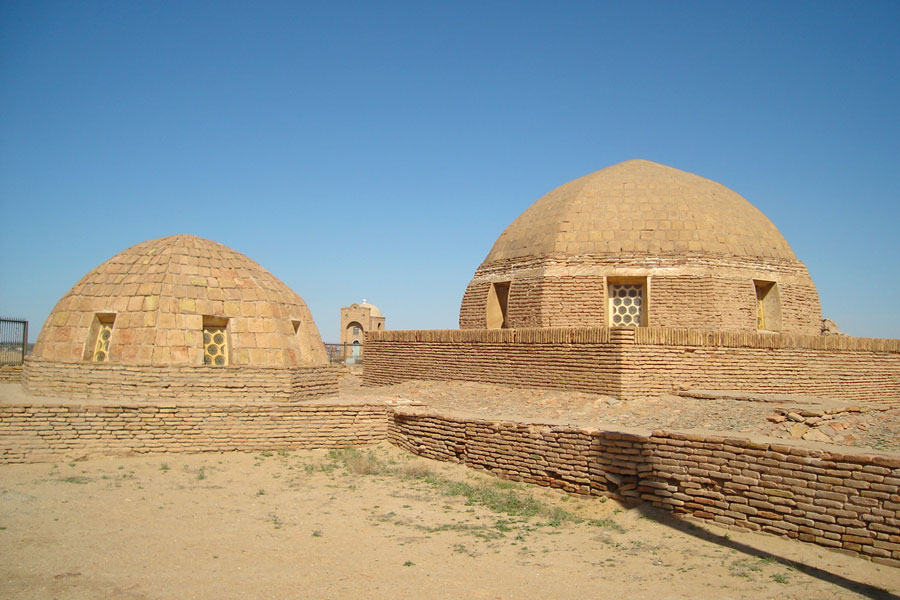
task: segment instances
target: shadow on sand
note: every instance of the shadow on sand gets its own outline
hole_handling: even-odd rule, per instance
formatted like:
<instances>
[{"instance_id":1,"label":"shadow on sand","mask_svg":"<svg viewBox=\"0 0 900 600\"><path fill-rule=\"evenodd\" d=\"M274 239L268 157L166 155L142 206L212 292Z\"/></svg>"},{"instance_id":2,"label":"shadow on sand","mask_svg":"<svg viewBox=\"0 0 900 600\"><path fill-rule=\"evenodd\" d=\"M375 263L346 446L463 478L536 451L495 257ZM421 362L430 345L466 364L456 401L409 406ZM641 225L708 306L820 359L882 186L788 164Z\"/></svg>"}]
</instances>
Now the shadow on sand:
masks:
<instances>
[{"instance_id":1,"label":"shadow on sand","mask_svg":"<svg viewBox=\"0 0 900 600\"><path fill-rule=\"evenodd\" d=\"M680 532L736 551L746 555L775 562L810 576L853 592L874 600L900 600L900 597L887 590L854 580L845 577L808 564L791 560L734 540L706 529L701 523L686 520L658 508L645 504L634 507L642 516ZM885 569L894 569L885 565Z\"/></svg>"}]
</instances>

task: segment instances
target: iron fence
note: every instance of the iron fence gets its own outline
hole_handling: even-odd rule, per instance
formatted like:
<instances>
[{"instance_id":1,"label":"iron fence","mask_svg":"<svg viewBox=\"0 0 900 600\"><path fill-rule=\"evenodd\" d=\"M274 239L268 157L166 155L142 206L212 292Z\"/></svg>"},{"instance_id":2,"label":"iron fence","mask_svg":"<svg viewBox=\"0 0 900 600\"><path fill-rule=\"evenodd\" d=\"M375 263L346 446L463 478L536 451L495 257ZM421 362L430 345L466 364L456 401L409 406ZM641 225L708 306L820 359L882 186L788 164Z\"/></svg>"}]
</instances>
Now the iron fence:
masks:
<instances>
[{"instance_id":1,"label":"iron fence","mask_svg":"<svg viewBox=\"0 0 900 600\"><path fill-rule=\"evenodd\" d=\"M360 344L332 344L326 343L325 346L330 363L335 364L362 364L363 360L363 346Z\"/></svg>"},{"instance_id":2,"label":"iron fence","mask_svg":"<svg viewBox=\"0 0 900 600\"><path fill-rule=\"evenodd\" d=\"M30 350L28 343L28 321L24 320L0 317L0 365L19 365L23 364L25 356Z\"/></svg>"}]
</instances>

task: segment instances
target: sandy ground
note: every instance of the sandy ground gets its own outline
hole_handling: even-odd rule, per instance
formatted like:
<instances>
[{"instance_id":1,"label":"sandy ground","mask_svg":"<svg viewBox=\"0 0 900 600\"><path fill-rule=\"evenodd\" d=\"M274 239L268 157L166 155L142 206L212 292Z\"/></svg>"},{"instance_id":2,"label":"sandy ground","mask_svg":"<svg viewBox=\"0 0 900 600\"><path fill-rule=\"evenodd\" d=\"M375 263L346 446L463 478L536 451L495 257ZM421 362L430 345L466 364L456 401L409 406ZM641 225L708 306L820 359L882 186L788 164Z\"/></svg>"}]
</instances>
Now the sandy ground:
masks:
<instances>
[{"instance_id":1,"label":"sandy ground","mask_svg":"<svg viewBox=\"0 0 900 600\"><path fill-rule=\"evenodd\" d=\"M168 455L99 458L69 463L0 466L0 598L123 599L332 598L592 598L596 597L667 598L900 598L900 570L790 540L687 523L643 509L625 509L612 501L567 496L553 491L512 484L461 466L424 460L385 444L361 451Z\"/></svg>"}]
</instances>

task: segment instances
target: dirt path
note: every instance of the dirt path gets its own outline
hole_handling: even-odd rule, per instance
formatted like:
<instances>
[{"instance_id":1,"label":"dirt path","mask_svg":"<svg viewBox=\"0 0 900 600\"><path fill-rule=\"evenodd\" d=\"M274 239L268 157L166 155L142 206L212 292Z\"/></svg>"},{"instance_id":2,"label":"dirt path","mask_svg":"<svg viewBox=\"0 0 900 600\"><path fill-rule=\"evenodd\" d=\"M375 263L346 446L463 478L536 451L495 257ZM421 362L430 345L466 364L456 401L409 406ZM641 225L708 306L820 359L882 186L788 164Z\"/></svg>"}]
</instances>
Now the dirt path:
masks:
<instances>
[{"instance_id":1,"label":"dirt path","mask_svg":"<svg viewBox=\"0 0 900 600\"><path fill-rule=\"evenodd\" d=\"M690 524L593 498L584 499L502 481L463 467L413 457L383 444L371 451L299 452L280 454L207 454L101 458L72 463L0 466L0 597L49 599L128 598L156 599L299 598L590 598L597 597L664 598L889 598L900 593L900 570L784 539Z\"/></svg>"}]
</instances>

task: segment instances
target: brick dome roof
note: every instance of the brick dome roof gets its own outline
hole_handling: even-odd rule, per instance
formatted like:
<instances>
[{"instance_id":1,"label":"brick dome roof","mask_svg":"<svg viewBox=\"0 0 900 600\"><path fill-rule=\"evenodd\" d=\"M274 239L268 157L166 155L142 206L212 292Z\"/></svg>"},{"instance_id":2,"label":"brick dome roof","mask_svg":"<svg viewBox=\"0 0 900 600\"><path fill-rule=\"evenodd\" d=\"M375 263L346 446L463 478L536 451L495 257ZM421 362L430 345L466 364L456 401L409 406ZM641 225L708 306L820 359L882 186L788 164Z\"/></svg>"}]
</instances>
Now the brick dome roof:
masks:
<instances>
[{"instance_id":1,"label":"brick dome roof","mask_svg":"<svg viewBox=\"0 0 900 600\"><path fill-rule=\"evenodd\" d=\"M327 362L323 343L311 314L301 297L253 260L219 243L190 235L177 235L144 242L128 248L89 272L59 301L44 324L33 353L36 358L66 362L91 361L94 357L98 323L108 323L108 332L100 332L108 341L102 358L105 362L140 365L202 365L211 351L204 339L220 327L228 342L214 350L223 356L216 364L280 367L323 364Z\"/></svg>"},{"instance_id":2,"label":"brick dome roof","mask_svg":"<svg viewBox=\"0 0 900 600\"><path fill-rule=\"evenodd\" d=\"M768 218L740 195L720 184L702 177L646 160L629 160L571 181L553 190L535 202L502 233L485 260L483 265L504 260L547 255L629 255L668 256L711 255L732 257L797 261L788 243Z\"/></svg>"},{"instance_id":3,"label":"brick dome roof","mask_svg":"<svg viewBox=\"0 0 900 600\"><path fill-rule=\"evenodd\" d=\"M364 301L363 303L358 306L370 309L370 316L375 317L379 317L383 316L379 308L369 303Z\"/></svg>"}]
</instances>

